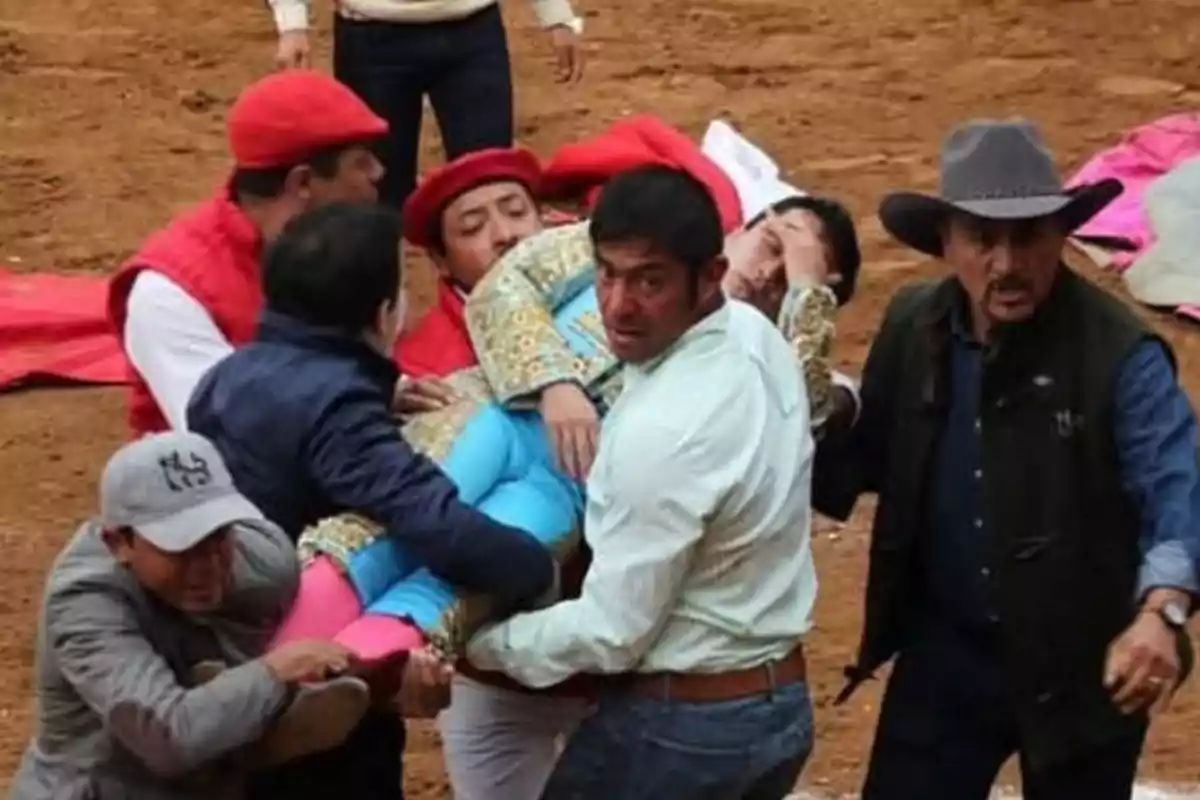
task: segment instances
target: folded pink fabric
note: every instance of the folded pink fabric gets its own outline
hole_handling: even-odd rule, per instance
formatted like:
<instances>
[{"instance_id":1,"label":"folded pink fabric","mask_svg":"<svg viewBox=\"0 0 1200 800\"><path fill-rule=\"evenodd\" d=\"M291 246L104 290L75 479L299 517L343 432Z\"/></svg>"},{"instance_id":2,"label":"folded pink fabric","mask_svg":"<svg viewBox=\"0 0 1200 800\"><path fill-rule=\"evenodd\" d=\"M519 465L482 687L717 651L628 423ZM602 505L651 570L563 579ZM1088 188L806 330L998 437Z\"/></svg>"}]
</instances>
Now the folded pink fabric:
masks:
<instances>
[{"instance_id":1,"label":"folded pink fabric","mask_svg":"<svg viewBox=\"0 0 1200 800\"><path fill-rule=\"evenodd\" d=\"M1077 231L1077 235L1115 237L1127 240L1136 250L1114 253L1113 266L1123 271L1152 243L1153 235L1143 208L1143 196L1148 185L1186 159L1200 154L1200 114L1182 113L1162 118L1129 131L1117 145L1099 153L1086 163L1068 182L1072 186L1095 182L1107 178L1116 178L1123 183L1125 190L1115 201Z\"/></svg>"}]
</instances>

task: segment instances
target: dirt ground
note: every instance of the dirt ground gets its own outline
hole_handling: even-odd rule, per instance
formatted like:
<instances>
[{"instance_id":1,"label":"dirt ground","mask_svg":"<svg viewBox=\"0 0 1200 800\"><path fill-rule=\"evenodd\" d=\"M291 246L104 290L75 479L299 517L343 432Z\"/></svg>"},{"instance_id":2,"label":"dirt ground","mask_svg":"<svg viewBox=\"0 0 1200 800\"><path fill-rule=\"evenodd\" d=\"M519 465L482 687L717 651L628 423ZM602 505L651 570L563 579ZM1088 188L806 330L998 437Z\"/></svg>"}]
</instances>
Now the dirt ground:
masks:
<instances>
[{"instance_id":1,"label":"dirt ground","mask_svg":"<svg viewBox=\"0 0 1200 800\"><path fill-rule=\"evenodd\" d=\"M520 139L542 152L631 111L654 111L697 135L710 118L727 116L778 157L796 183L845 197L859 218L868 261L859 296L840 321L840 358L855 372L887 298L900 282L933 269L887 241L871 214L887 189L935 185L937 142L949 125L967 116L1025 114L1040 122L1068 167L1134 124L1200 104L1194 71L1197 48L1196 0L699 0L688 5L666 0L575 0L588 19L589 70L583 86L564 90L551 82L546 42L531 26L526 2L509 0L508 11L517 71ZM169 0L0 0L0 258L15 268L108 271L152 228L211 190L226 168L222 114L241 86L268 69L274 40L264 3L180 3ZM123 435L121 391L62 389L0 394L0 539L4 554L0 617L0 768L5 787L30 729L33 630L42 578L59 544L92 509L97 470ZM817 534L822 588L810 650L819 726L817 750L804 783L838 792L856 789L877 709L878 685L869 686L840 709L830 705L858 634L868 508L848 526ZM1155 727L1142 768L1146 778L1189 781L1200 778L1200 699L1194 684ZM409 798L449 798L434 734L419 729L408 752ZM1156 320L1177 349L1189 391L1200 391L1200 333L1178 322ZM436 140L430 137L425 156L436 158ZM329 9L317 4L323 24Z\"/></svg>"}]
</instances>

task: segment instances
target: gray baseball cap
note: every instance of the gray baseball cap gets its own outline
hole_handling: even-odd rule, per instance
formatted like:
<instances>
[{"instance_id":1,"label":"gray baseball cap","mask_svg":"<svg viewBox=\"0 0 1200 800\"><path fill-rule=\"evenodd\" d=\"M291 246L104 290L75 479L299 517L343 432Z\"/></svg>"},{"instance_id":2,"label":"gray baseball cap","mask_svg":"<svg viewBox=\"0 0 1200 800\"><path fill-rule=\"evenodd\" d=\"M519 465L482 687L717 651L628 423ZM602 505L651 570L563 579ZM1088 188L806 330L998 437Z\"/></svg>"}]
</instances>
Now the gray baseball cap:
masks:
<instances>
[{"instance_id":1,"label":"gray baseball cap","mask_svg":"<svg viewBox=\"0 0 1200 800\"><path fill-rule=\"evenodd\" d=\"M190 432L171 431L146 436L124 446L111 457L104 470L100 486L100 519L104 528L131 528L161 550L173 553L188 550L224 526L237 522L263 519L261 512L236 490L225 463L214 445L202 436Z\"/></svg>"}]
</instances>

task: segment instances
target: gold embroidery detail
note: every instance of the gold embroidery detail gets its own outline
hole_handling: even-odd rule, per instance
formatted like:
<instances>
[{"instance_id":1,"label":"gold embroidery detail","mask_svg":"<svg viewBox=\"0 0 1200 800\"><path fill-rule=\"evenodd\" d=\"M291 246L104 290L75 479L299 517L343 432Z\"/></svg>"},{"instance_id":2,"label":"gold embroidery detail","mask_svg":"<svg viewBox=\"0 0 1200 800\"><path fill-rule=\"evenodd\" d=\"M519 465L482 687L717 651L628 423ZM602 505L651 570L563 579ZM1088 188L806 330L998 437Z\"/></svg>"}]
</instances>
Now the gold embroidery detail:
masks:
<instances>
[{"instance_id":1,"label":"gold embroidery detail","mask_svg":"<svg viewBox=\"0 0 1200 800\"><path fill-rule=\"evenodd\" d=\"M402 435L416 451L439 463L449 455L454 443L472 417L476 414L487 397L481 394L473 383L465 380L459 385L451 384L460 394L457 400L445 408L416 415L401 428Z\"/></svg>"},{"instance_id":2,"label":"gold embroidery detail","mask_svg":"<svg viewBox=\"0 0 1200 800\"><path fill-rule=\"evenodd\" d=\"M378 538L382 529L378 524L368 518L356 513L346 513L333 517L324 519L305 529L299 538L297 548L302 565L307 566L319 554L326 555L335 561L345 573L353 555L361 551Z\"/></svg>"},{"instance_id":3,"label":"gold embroidery detail","mask_svg":"<svg viewBox=\"0 0 1200 800\"><path fill-rule=\"evenodd\" d=\"M583 338L588 338L598 352L602 354L608 360L613 360L614 358L607 341L602 319L598 310L593 310L579 315L571 324L572 328Z\"/></svg>"},{"instance_id":4,"label":"gold embroidery detail","mask_svg":"<svg viewBox=\"0 0 1200 800\"><path fill-rule=\"evenodd\" d=\"M813 426L818 426L826 420L833 409L834 387L832 381L832 370L829 364L835 331L836 298L831 289L823 285L806 284L789 287L780 312L778 327L791 345L802 372L810 402L810 410Z\"/></svg>"},{"instance_id":5,"label":"gold embroidery detail","mask_svg":"<svg viewBox=\"0 0 1200 800\"><path fill-rule=\"evenodd\" d=\"M469 369L452 376L446 380L458 393L458 399L446 408L417 415L401 428L402 434L414 450L436 461L441 461L448 455L456 438L484 402L489 399L486 383L479 369ZM361 551L385 533L383 526L363 515L351 511L318 522L303 531L298 541L298 548L302 563L308 565L318 553L328 555L345 569L351 557Z\"/></svg>"},{"instance_id":6,"label":"gold embroidery detail","mask_svg":"<svg viewBox=\"0 0 1200 800\"><path fill-rule=\"evenodd\" d=\"M493 605L488 597L477 593L460 597L443 613L437 622L424 632L430 641L430 645L440 654L452 661L463 656L467 642L484 624L495 617ZM550 545L551 553L560 566L577 550L582 538L579 528Z\"/></svg>"},{"instance_id":7,"label":"gold embroidery detail","mask_svg":"<svg viewBox=\"0 0 1200 800\"><path fill-rule=\"evenodd\" d=\"M595 264L586 222L542 231L512 248L478 284L466 302L465 317L480 364L497 399L502 403L528 396L553 383L574 380L586 386L601 372L600 364L613 362L607 347L591 357L583 359L570 348L555 326L553 312L561 299L560 294L579 281L585 281Z\"/></svg>"}]
</instances>

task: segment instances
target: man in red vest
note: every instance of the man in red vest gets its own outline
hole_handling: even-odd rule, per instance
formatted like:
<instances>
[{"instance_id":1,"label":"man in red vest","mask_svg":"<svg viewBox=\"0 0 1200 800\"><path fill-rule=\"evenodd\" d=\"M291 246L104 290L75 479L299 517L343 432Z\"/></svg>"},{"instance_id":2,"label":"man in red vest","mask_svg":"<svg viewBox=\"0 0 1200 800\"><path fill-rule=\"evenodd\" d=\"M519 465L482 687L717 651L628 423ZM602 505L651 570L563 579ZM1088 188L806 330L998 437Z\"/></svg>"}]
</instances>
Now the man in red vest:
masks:
<instances>
[{"instance_id":1,"label":"man in red vest","mask_svg":"<svg viewBox=\"0 0 1200 800\"><path fill-rule=\"evenodd\" d=\"M406 378L440 377L477 363L464 319L464 299L479 280L514 244L544 228L536 197L543 172L537 156L522 148L494 148L469 153L430 172L406 201L403 208L404 235L410 243L427 251L439 274L435 304L397 344L396 358Z\"/></svg>"},{"instance_id":2,"label":"man in red vest","mask_svg":"<svg viewBox=\"0 0 1200 800\"><path fill-rule=\"evenodd\" d=\"M384 170L370 148L388 127L352 92L329 76L314 71L295 69L278 72L247 87L233 105L228 118L228 137L235 165L231 178L209 199L150 236L111 279L107 312L133 370L128 419L135 435L186 426L186 408L195 385L210 367L254 334L263 302L258 261L264 243L274 238L287 221L309 207L335 201L374 200Z\"/></svg>"}]
</instances>

